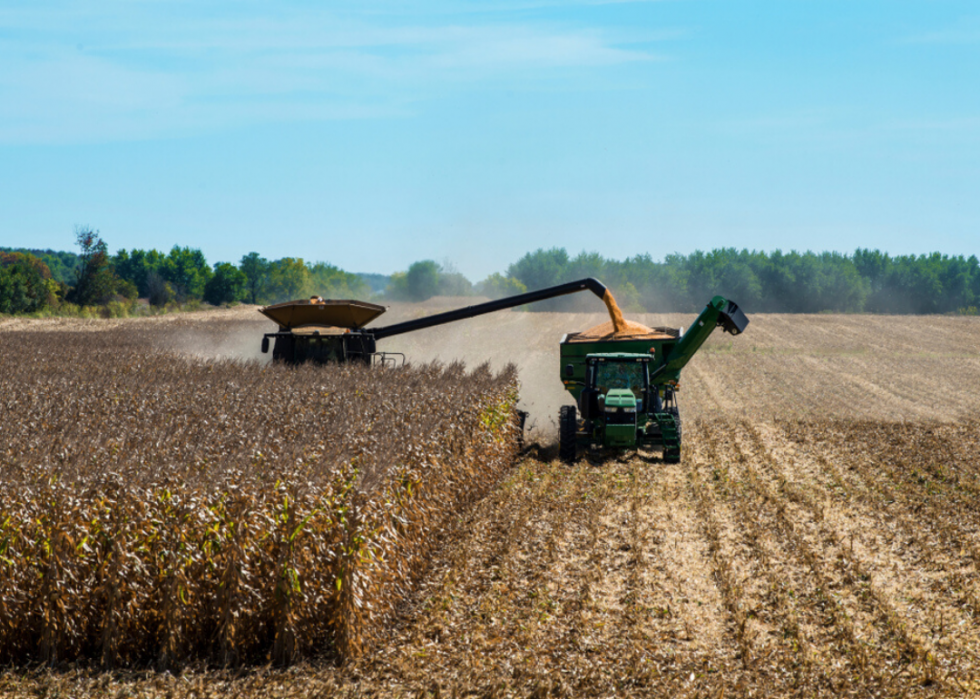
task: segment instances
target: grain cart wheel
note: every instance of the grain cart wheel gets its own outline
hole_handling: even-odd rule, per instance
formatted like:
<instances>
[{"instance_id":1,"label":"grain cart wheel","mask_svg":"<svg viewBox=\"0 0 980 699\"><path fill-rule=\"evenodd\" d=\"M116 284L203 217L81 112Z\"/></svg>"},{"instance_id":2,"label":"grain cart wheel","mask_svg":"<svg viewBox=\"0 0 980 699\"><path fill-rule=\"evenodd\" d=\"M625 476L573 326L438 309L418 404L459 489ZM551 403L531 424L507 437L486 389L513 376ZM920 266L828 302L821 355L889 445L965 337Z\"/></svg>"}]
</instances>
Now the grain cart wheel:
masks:
<instances>
[{"instance_id":1,"label":"grain cart wheel","mask_svg":"<svg viewBox=\"0 0 980 699\"><path fill-rule=\"evenodd\" d=\"M672 407L665 410L673 416L675 422L677 439L676 446L669 447L665 447L664 454L664 461L667 463L680 463L681 459L682 433L682 424L678 407Z\"/></svg>"},{"instance_id":2,"label":"grain cart wheel","mask_svg":"<svg viewBox=\"0 0 980 699\"><path fill-rule=\"evenodd\" d=\"M576 455L576 443L577 421L576 406L563 406L560 408L559 421L559 456L562 461L566 463L571 463L575 461Z\"/></svg>"},{"instance_id":3,"label":"grain cart wheel","mask_svg":"<svg viewBox=\"0 0 980 699\"><path fill-rule=\"evenodd\" d=\"M676 425L678 440L680 442L682 442L682 423L681 418L679 414L679 410L677 407L667 408L667 412L671 413L674 417Z\"/></svg>"}]
</instances>

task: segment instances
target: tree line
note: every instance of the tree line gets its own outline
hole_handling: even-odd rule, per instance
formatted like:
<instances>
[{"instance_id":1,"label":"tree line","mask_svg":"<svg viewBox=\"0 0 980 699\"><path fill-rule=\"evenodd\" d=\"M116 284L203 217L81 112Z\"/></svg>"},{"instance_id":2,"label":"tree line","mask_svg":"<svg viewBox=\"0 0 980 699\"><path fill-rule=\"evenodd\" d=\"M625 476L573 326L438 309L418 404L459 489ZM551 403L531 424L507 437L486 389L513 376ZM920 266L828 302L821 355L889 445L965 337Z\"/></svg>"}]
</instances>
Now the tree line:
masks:
<instances>
[{"instance_id":1,"label":"tree line","mask_svg":"<svg viewBox=\"0 0 980 699\"><path fill-rule=\"evenodd\" d=\"M324 262L308 263L299 257L270 260L249 252L236 264L221 262L209 266L201 250L175 245L167 254L156 250L122 249L111 255L97 231L82 227L76 231L79 253L0 248L0 313L30 313L68 303L82 307L135 302L138 297L157 307L204 302L217 305L241 302L265 304L315 295L334 298L422 301L437 295L499 298L587 277L596 277L612 288L622 308L634 312L695 312L717 293L734 300L748 312L816 313L821 312L904 314L976 313L980 302L980 265L976 256L920 255L893 256L877 250L857 249L853 254L740 250L728 248L669 255L658 261L647 253L622 260L608 259L593 251L571 256L565 248L537 249L475 285L450 264L423 259L392 275L350 273ZM533 311L585 310L594 308L594 301L577 295L529 305Z\"/></svg>"},{"instance_id":2,"label":"tree line","mask_svg":"<svg viewBox=\"0 0 980 699\"><path fill-rule=\"evenodd\" d=\"M976 256L951 256L940 254L893 256L877 250L858 249L851 255L834 252L765 252L726 248L686 255L672 254L659 261L646 254L617 261L586 251L572 258L563 247L528 253L507 268L506 276L534 289L585 277L597 277L613 289L623 307L635 311L664 312L694 312L717 294L736 300L743 309L753 312L812 313L825 312L860 312L894 314L975 313L980 301L980 265ZM555 300L552 308L574 307L575 301Z\"/></svg>"},{"instance_id":3,"label":"tree line","mask_svg":"<svg viewBox=\"0 0 980 699\"><path fill-rule=\"evenodd\" d=\"M308 263L300 258L267 259L254 252L244 255L237 265L223 261L210 266L200 249L176 246L166 253L153 249L120 249L112 256L99 233L88 228L76 229L77 253L40 250L0 248L0 313L32 313L67 305L82 308L132 305L141 297L154 307L169 307L205 303L220 305L241 302L268 304L317 294L337 298L356 298L371 295L370 285L359 276L324 262Z\"/></svg>"},{"instance_id":4,"label":"tree line","mask_svg":"<svg viewBox=\"0 0 980 699\"><path fill-rule=\"evenodd\" d=\"M530 251L505 270L473 285L452 269L448 272L432 260L413 263L407 272L393 275L388 290L389 297L423 300L437 294L478 295L499 298L593 276L611 287L622 308L635 312L696 312L716 294L732 299L748 312L815 313L824 312L898 314L976 313L980 302L980 265L976 256L964 257L939 254L892 256L877 250L858 249L850 255L833 252L763 252L729 248L668 255L660 261L647 254L620 260L608 259L595 252L583 252L573 257L563 247ZM579 294L534 304L527 310L538 311L586 310L594 307L594 301Z\"/></svg>"}]
</instances>

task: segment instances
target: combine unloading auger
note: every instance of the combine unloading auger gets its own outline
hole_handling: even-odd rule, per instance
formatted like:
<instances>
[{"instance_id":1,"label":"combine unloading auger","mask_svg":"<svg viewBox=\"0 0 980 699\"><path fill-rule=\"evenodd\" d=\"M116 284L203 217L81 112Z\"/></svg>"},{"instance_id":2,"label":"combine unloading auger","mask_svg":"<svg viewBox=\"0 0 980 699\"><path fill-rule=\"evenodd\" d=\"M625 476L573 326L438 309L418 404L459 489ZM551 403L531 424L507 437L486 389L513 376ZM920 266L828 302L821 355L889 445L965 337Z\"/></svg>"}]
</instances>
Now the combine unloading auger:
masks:
<instances>
[{"instance_id":1,"label":"combine unloading auger","mask_svg":"<svg viewBox=\"0 0 980 699\"><path fill-rule=\"evenodd\" d=\"M262 352L268 352L270 338L274 341L273 360L296 364L309 361L318 363L359 361L365 363L385 360L391 353L378 352L376 346L377 340L557 297L589 290L601 299L608 298L608 289L596 279L589 278L522 294L379 328L367 328L363 327L386 311L384 306L353 300L334 300L322 301L318 299L284 302L258 310L279 325L279 331L263 336Z\"/></svg>"}]
</instances>

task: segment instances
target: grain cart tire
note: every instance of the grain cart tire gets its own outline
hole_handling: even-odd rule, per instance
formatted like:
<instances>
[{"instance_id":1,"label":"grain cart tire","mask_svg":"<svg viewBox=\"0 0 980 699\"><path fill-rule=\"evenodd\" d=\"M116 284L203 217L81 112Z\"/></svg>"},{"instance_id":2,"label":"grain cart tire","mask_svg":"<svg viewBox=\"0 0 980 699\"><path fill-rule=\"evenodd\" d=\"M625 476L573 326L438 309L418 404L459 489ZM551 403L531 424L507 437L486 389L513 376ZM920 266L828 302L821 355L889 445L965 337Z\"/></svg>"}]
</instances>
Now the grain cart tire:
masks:
<instances>
[{"instance_id":1,"label":"grain cart tire","mask_svg":"<svg viewBox=\"0 0 980 699\"><path fill-rule=\"evenodd\" d=\"M670 413L674 416L676 425L677 433L679 441L683 444L682 433L682 423L678 408L674 407L666 409Z\"/></svg>"},{"instance_id":2,"label":"grain cart tire","mask_svg":"<svg viewBox=\"0 0 980 699\"><path fill-rule=\"evenodd\" d=\"M681 450L683 446L682 431L682 421L677 407L670 407L665 411L674 416L678 443L677 449L671 449L669 454L665 450L664 459L665 463L680 463L681 459Z\"/></svg>"},{"instance_id":3,"label":"grain cart tire","mask_svg":"<svg viewBox=\"0 0 980 699\"><path fill-rule=\"evenodd\" d=\"M559 421L559 458L564 462L569 464L575 461L576 455L576 443L577 421L576 406L563 406L560 408Z\"/></svg>"}]
</instances>

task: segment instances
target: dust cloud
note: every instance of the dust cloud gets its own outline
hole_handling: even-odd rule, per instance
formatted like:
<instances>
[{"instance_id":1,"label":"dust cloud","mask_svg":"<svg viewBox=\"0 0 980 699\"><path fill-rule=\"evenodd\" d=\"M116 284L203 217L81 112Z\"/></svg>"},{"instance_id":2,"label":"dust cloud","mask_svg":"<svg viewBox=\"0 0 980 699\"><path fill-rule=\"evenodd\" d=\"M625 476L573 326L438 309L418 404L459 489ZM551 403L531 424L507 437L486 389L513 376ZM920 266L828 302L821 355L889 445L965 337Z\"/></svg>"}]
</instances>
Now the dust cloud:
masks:
<instances>
[{"instance_id":1,"label":"dust cloud","mask_svg":"<svg viewBox=\"0 0 980 699\"><path fill-rule=\"evenodd\" d=\"M261 352L262 335L267 332L273 332L277 329L274 324L240 322L224 327L210 329L198 328L187 328L167 341L171 350L200 359L245 361L266 364L271 362L271 346L268 355Z\"/></svg>"},{"instance_id":2,"label":"dust cloud","mask_svg":"<svg viewBox=\"0 0 980 699\"><path fill-rule=\"evenodd\" d=\"M135 324L143 324L152 333L152 345L160 350L176 352L196 359L211 360L227 360L268 364L271 360L271 352L265 355L261 351L262 334L276 331L278 326L258 313L258 306L242 305L234 308L168 315L143 321L128 321Z\"/></svg>"},{"instance_id":3,"label":"dust cloud","mask_svg":"<svg viewBox=\"0 0 980 699\"><path fill-rule=\"evenodd\" d=\"M560 406L573 403L572 396L565 391L560 374L559 344L564 334L592 327L614 316L600 312L590 313L548 313L505 310L470 319L383 339L378 344L378 351L404 353L409 362L443 361L463 361L470 367L486 362L496 371L511 363L517 366L520 380L521 408L529 413L527 425L529 441L550 442L557 436L557 418ZM474 304L480 300L442 298L426 304L399 304L374 324L381 326Z\"/></svg>"},{"instance_id":4,"label":"dust cloud","mask_svg":"<svg viewBox=\"0 0 980 699\"><path fill-rule=\"evenodd\" d=\"M607 292L604 301L606 309L599 305L595 313L532 313L508 310L379 340L377 351L403 354L409 363L460 361L471 367L487 362L495 372L510 363L517 365L521 386L520 408L530 413L527 424L529 441L548 443L556 438L559 407L574 402L564 388L560 375L559 344L564 334L607 326L617 334L650 329L645 326L625 320L611 293ZM261 354L260 347L263 333L276 331L276 325L259 314L256 306L240 306L233 309L196 314L183 314L185 319L171 322L171 332L159 336L156 343L159 347L203 359L269 362L271 354ZM380 327L480 303L486 299L470 297L436 297L424 303L392 303L387 312L370 325Z\"/></svg>"}]
</instances>

